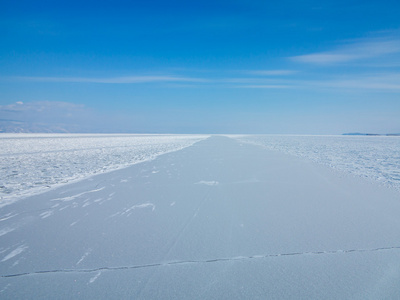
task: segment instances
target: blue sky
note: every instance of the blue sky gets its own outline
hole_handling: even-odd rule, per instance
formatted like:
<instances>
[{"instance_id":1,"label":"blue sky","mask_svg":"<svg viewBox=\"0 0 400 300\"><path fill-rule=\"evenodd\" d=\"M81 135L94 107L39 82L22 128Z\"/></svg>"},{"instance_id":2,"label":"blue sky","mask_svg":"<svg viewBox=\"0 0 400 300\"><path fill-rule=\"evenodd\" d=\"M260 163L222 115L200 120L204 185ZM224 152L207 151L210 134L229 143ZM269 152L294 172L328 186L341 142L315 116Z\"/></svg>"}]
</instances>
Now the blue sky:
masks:
<instances>
[{"instance_id":1,"label":"blue sky","mask_svg":"<svg viewBox=\"0 0 400 300\"><path fill-rule=\"evenodd\" d=\"M60 127L71 131L116 132L187 133L237 133L338 134L345 132L366 132L387 133L400 132L400 1L281 1L277 4L270 1L76 1L15 1L1 0L0 5L0 126Z\"/></svg>"}]
</instances>

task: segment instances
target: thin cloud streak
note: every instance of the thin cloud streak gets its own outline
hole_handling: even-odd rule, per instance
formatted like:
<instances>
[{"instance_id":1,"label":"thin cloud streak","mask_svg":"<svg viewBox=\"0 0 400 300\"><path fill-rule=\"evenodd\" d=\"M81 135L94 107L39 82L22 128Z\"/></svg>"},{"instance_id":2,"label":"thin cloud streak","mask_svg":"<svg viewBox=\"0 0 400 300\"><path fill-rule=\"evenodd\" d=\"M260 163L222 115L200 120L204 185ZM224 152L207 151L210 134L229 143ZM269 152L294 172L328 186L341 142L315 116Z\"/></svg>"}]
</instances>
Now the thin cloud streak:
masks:
<instances>
[{"instance_id":1,"label":"thin cloud streak","mask_svg":"<svg viewBox=\"0 0 400 300\"><path fill-rule=\"evenodd\" d=\"M234 82L237 84L230 86L237 88L262 89L313 89L311 90L320 89L318 90L325 89L348 90L352 89L357 90L377 90L391 92L400 92L400 74L396 73L384 73L377 75L354 76L338 77L333 77L329 79L320 80L316 79L302 80L304 79L292 79L270 80L262 82L258 79L255 79L253 84L250 83L251 79L248 79L244 82Z\"/></svg>"},{"instance_id":2,"label":"thin cloud streak","mask_svg":"<svg viewBox=\"0 0 400 300\"><path fill-rule=\"evenodd\" d=\"M20 81L39 82L45 82L68 83L94 83L117 84L131 84L140 83L163 82L205 82L206 80L198 78L183 77L167 76L134 76L120 77L102 78L80 77L29 77L20 76L16 77L8 77L8 79Z\"/></svg>"},{"instance_id":3,"label":"thin cloud streak","mask_svg":"<svg viewBox=\"0 0 400 300\"><path fill-rule=\"evenodd\" d=\"M400 92L400 83L398 84L385 83L377 82L369 82L353 80L349 80L351 81L335 81L327 82L326 85L330 87L341 88L362 89L387 90L399 90Z\"/></svg>"},{"instance_id":4,"label":"thin cloud streak","mask_svg":"<svg viewBox=\"0 0 400 300\"><path fill-rule=\"evenodd\" d=\"M321 85L319 86L324 86L336 88L351 89L381 90L392 91L400 91L400 74L394 74L390 75L374 76L366 77L350 78L342 80L332 80L323 82L315 83Z\"/></svg>"},{"instance_id":5,"label":"thin cloud streak","mask_svg":"<svg viewBox=\"0 0 400 300\"><path fill-rule=\"evenodd\" d=\"M375 58L393 54L400 53L400 39L391 37L385 38L361 39L356 41L351 44L342 47L335 50L290 57L290 59L296 62L325 65L338 63L342 63L365 59Z\"/></svg>"},{"instance_id":6,"label":"thin cloud streak","mask_svg":"<svg viewBox=\"0 0 400 300\"><path fill-rule=\"evenodd\" d=\"M244 85L242 86L236 86L236 88L240 88L257 89L289 89L293 88L293 86L283 85Z\"/></svg>"},{"instance_id":7,"label":"thin cloud streak","mask_svg":"<svg viewBox=\"0 0 400 300\"><path fill-rule=\"evenodd\" d=\"M371 75L360 76L332 77L331 79L319 80L314 79L306 80L298 80L282 81L282 84L290 84L293 88L320 89L335 89L336 91L345 90L377 90L391 92L400 92L400 74L394 73L387 74Z\"/></svg>"},{"instance_id":8,"label":"thin cloud streak","mask_svg":"<svg viewBox=\"0 0 400 300\"><path fill-rule=\"evenodd\" d=\"M313 78L307 79L294 78L270 77L266 78L262 77L247 77L225 78L200 78L165 76L145 76L123 77L101 78L65 77L7 77L8 79L19 80L23 80L31 82L88 83L113 84L130 84L153 83L168 83L168 87L181 88L234 88L257 89L322 89L329 88L352 89L381 90L392 91L396 92L400 90L400 73L381 73L383 74L365 75L359 75L335 77L333 76L329 79L317 79Z\"/></svg>"},{"instance_id":9,"label":"thin cloud streak","mask_svg":"<svg viewBox=\"0 0 400 300\"><path fill-rule=\"evenodd\" d=\"M291 70L250 70L246 72L247 74L263 76L280 76L291 75L296 73L299 71Z\"/></svg>"}]
</instances>

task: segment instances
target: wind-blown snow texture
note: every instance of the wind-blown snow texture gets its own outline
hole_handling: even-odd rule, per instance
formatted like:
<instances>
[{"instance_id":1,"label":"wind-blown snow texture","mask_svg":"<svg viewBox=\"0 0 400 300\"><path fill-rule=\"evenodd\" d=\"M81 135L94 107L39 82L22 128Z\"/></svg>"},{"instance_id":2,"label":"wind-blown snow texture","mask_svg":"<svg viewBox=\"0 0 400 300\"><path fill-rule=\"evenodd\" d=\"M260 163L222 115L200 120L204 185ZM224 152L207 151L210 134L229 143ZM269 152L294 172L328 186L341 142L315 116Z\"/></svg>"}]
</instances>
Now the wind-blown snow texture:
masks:
<instances>
[{"instance_id":1,"label":"wind-blown snow texture","mask_svg":"<svg viewBox=\"0 0 400 300\"><path fill-rule=\"evenodd\" d=\"M300 136L278 135L249 135L247 136L232 136L244 142L260 145L270 150L278 151L292 155L309 159L315 162L359 176L375 180L387 186L400 190L400 137L356 136Z\"/></svg>"},{"instance_id":2,"label":"wind-blown snow texture","mask_svg":"<svg viewBox=\"0 0 400 300\"><path fill-rule=\"evenodd\" d=\"M0 299L361 299L400 299L400 204L398 192L354 176L339 174L331 169L309 161L224 137L212 137L185 148L130 167L95 176L17 201L0 209Z\"/></svg>"},{"instance_id":3,"label":"wind-blown snow texture","mask_svg":"<svg viewBox=\"0 0 400 300\"><path fill-rule=\"evenodd\" d=\"M199 135L126 135L52 134L0 134L0 206L6 204L23 195L30 195L44 190L49 187L88 177L88 176L128 166L140 162L154 158L159 155L184 148L207 137Z\"/></svg>"}]
</instances>

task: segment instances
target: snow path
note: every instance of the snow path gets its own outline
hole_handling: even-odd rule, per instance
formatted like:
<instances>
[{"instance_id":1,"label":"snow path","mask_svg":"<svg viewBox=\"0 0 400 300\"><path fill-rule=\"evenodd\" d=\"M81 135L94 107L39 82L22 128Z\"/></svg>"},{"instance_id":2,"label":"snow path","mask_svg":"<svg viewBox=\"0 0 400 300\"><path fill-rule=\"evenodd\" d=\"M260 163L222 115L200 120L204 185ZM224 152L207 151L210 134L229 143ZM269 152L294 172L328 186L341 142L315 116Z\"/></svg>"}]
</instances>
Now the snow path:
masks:
<instances>
[{"instance_id":1,"label":"snow path","mask_svg":"<svg viewBox=\"0 0 400 300\"><path fill-rule=\"evenodd\" d=\"M25 299L28 294L33 298L82 299L94 298L149 299L374 299L400 298L400 196L398 192L352 176L341 175L328 168L301 159L270 151L258 146L240 143L230 138L215 136L189 147L125 169L103 174L38 195L18 201L1 209L0 235L0 298Z\"/></svg>"}]
</instances>

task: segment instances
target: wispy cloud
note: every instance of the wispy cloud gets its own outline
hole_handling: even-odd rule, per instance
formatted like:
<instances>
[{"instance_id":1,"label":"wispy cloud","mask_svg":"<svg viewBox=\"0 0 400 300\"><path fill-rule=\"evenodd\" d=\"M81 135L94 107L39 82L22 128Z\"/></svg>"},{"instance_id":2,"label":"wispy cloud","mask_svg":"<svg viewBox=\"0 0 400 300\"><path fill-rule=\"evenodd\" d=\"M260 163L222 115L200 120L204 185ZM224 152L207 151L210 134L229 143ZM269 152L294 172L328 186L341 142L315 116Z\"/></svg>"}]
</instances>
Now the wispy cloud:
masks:
<instances>
[{"instance_id":1,"label":"wispy cloud","mask_svg":"<svg viewBox=\"0 0 400 300\"><path fill-rule=\"evenodd\" d=\"M280 76L291 75L296 73L299 71L291 70L287 70L281 69L283 70L250 70L246 71L247 74L261 76Z\"/></svg>"},{"instance_id":2,"label":"wispy cloud","mask_svg":"<svg viewBox=\"0 0 400 300\"><path fill-rule=\"evenodd\" d=\"M137 76L115 77L102 78L90 77L41 77L19 76L9 77L6 79L12 80L34 82L49 82L72 83L94 83L117 84L131 84L140 83L163 82L204 82L204 79L196 78L185 77L169 76Z\"/></svg>"},{"instance_id":3,"label":"wispy cloud","mask_svg":"<svg viewBox=\"0 0 400 300\"><path fill-rule=\"evenodd\" d=\"M380 57L391 54L400 53L400 39L396 37L380 37L382 38L361 39L353 41L334 50L330 51L313 53L304 55L290 57L291 60L302 63L321 64L327 64L344 63L358 60L374 58Z\"/></svg>"},{"instance_id":4,"label":"wispy cloud","mask_svg":"<svg viewBox=\"0 0 400 300\"><path fill-rule=\"evenodd\" d=\"M236 86L237 88L241 88L258 89L288 89L293 88L293 86L287 85L241 85L240 86Z\"/></svg>"},{"instance_id":5,"label":"wispy cloud","mask_svg":"<svg viewBox=\"0 0 400 300\"><path fill-rule=\"evenodd\" d=\"M287 75L295 73L295 71L289 70L260 70L256 71L243 71L242 74L245 73L250 76L235 77L225 78L227 77L217 78L214 71L213 77L208 77L201 78L185 76L140 76L118 77L96 78L98 77L41 77L25 76L3 77L2 79L14 81L31 82L56 83L88 83L111 84L132 84L155 83L164 83L169 84L168 86L177 88L198 87L235 87L258 88L287 88L287 86L275 83L281 81L283 75Z\"/></svg>"},{"instance_id":6,"label":"wispy cloud","mask_svg":"<svg viewBox=\"0 0 400 300\"><path fill-rule=\"evenodd\" d=\"M300 89L327 90L335 89L336 91L353 90L371 90L393 92L397 93L400 92L400 73L382 73L378 74L373 74L338 76L333 75L329 78L321 79L316 78L304 79L298 78L288 79L284 78L278 79L267 79L251 78L241 81L230 81L231 83L230 87L238 88L259 89Z\"/></svg>"},{"instance_id":7,"label":"wispy cloud","mask_svg":"<svg viewBox=\"0 0 400 300\"><path fill-rule=\"evenodd\" d=\"M340 78L318 82L314 82L314 85L325 87L347 89L352 89L375 90L380 90L400 92L400 74L392 73L394 74L380 74L372 76L356 76L352 77Z\"/></svg>"},{"instance_id":8,"label":"wispy cloud","mask_svg":"<svg viewBox=\"0 0 400 300\"><path fill-rule=\"evenodd\" d=\"M293 74L297 71L289 70L256 70L254 71L244 71L240 74L246 73L250 76L232 77L224 77L220 78L217 76L200 78L185 76L142 76L120 77L97 78L81 77L7 77L8 79L28 81L29 82L61 82L120 84L164 83L173 88L223 88L262 89L294 89L330 89L335 88L344 90L357 89L389 91L398 93L400 90L400 73L392 72L361 74L355 74L344 76L332 75L321 78L308 75L308 80L302 76L292 76L288 77L283 75ZM52 102L38 102L33 106L29 104L17 103L6 106L0 106L0 111L22 111L28 109L31 111L50 108ZM69 104L55 103L56 107L58 108ZM77 109L77 107L65 107L66 110ZM338 56L335 61L339 61Z\"/></svg>"},{"instance_id":9,"label":"wispy cloud","mask_svg":"<svg viewBox=\"0 0 400 300\"><path fill-rule=\"evenodd\" d=\"M216 83L228 88L238 88L259 89L286 89L293 88L291 80L285 79L281 77L262 77L256 76L258 77L248 77L228 78L224 78L216 81Z\"/></svg>"}]
</instances>

